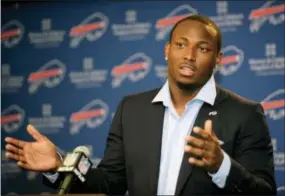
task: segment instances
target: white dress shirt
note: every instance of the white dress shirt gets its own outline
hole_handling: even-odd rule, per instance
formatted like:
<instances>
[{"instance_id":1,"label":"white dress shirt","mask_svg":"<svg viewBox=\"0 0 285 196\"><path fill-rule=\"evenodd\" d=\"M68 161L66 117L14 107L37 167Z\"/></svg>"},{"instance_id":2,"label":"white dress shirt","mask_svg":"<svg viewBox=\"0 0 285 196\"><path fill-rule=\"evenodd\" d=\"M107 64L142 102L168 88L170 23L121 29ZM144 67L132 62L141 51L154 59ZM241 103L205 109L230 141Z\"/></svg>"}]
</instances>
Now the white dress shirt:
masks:
<instances>
[{"instance_id":1,"label":"white dress shirt","mask_svg":"<svg viewBox=\"0 0 285 196\"><path fill-rule=\"evenodd\" d=\"M204 102L213 105L216 97L216 88L215 83L213 75L209 80L201 89L194 99L185 105L185 109L184 113L180 117L177 113L173 105L170 94L168 81L166 82L162 88L155 97L152 102L162 102L165 107L162 140L160 167L159 174L157 195L174 195L184 152L185 141L184 139L186 135L190 135L195 121L197 117L198 113ZM216 174L209 174L212 178L212 180L218 187L223 188L225 184L230 168L231 164L229 156L223 151L224 159L221 166Z\"/></svg>"}]
</instances>

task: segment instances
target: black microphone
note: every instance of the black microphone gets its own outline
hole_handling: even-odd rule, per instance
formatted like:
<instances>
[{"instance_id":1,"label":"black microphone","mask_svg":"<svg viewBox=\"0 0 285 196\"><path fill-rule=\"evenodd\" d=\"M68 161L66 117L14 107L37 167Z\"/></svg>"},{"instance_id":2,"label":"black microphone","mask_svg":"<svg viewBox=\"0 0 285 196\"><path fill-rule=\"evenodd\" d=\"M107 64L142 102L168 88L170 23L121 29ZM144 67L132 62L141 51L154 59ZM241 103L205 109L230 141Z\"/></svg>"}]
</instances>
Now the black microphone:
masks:
<instances>
[{"instance_id":1,"label":"black microphone","mask_svg":"<svg viewBox=\"0 0 285 196\"><path fill-rule=\"evenodd\" d=\"M92 165L92 164L91 160L87 157L89 157L90 153L89 149L85 146L77 146L72 153L68 153L64 159L62 166L58 168L57 172L59 173L63 173L65 176L59 188L58 195L63 195L67 193L74 179L78 179L82 182L85 182L87 173L91 169Z\"/></svg>"}]
</instances>

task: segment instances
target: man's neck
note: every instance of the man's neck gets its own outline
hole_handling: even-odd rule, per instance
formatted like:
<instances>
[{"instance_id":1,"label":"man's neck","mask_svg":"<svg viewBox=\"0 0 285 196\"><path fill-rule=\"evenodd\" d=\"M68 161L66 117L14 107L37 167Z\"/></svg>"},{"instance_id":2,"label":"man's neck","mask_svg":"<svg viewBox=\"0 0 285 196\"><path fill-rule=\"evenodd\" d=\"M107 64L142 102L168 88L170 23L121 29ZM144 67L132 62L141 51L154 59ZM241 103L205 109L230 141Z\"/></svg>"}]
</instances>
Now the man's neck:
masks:
<instances>
[{"instance_id":1,"label":"man's neck","mask_svg":"<svg viewBox=\"0 0 285 196\"><path fill-rule=\"evenodd\" d=\"M178 87L178 85L173 82L170 82L169 85L171 99L174 107L179 115L180 115L184 112L186 104L194 99L194 98L198 93L202 87L203 86L191 89L182 89Z\"/></svg>"}]
</instances>

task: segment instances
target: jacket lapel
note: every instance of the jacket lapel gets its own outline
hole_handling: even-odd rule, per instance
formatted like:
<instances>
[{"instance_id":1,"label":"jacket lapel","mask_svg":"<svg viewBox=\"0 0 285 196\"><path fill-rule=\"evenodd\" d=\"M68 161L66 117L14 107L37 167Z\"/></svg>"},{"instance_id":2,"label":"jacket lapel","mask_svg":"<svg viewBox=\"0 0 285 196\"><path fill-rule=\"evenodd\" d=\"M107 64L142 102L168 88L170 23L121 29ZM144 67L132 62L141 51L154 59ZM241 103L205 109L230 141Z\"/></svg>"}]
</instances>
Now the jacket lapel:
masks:
<instances>
[{"instance_id":1,"label":"jacket lapel","mask_svg":"<svg viewBox=\"0 0 285 196\"><path fill-rule=\"evenodd\" d=\"M147 132L148 134L146 138L149 140L147 141L148 145L147 149L149 149L147 153L148 153L149 158L148 160L149 170L146 175L149 175L149 180L150 190L152 191L151 195L157 195L158 178L159 172L160 159L161 151L161 147L162 135L164 116L164 107L162 103L153 103L150 109L147 114L150 114L147 116L148 120L148 125L146 126L148 130Z\"/></svg>"},{"instance_id":2,"label":"jacket lapel","mask_svg":"<svg viewBox=\"0 0 285 196\"><path fill-rule=\"evenodd\" d=\"M214 126L215 117L217 116L212 112L217 112L217 106L225 97L223 93L221 93L221 89L217 86L217 94L215 102L213 106L207 103L204 103L201 108L193 125L193 127L197 126L203 128L206 120L212 120ZM192 165L188 162L189 158L194 156L188 153L184 153L178 178L175 194L176 196L180 195L180 193L185 185L190 176L194 166ZM199 138L199 136L192 131L190 135Z\"/></svg>"}]
</instances>

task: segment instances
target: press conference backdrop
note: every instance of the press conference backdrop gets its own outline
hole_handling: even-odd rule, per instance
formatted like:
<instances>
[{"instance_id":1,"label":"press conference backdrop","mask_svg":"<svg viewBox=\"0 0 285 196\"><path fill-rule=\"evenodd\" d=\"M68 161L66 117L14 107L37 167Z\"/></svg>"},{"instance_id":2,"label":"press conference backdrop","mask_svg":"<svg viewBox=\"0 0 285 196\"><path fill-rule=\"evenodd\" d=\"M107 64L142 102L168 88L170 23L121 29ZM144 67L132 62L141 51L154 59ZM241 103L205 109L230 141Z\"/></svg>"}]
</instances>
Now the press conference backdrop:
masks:
<instances>
[{"instance_id":1,"label":"press conference backdrop","mask_svg":"<svg viewBox=\"0 0 285 196\"><path fill-rule=\"evenodd\" d=\"M243 96L263 103L273 141L276 176L279 194L284 194L284 77L284 2L278 1L180 1L152 2L98 3L91 2L19 4L13 7L2 7L2 36L1 93L2 107L1 121L2 173L2 194L51 193L55 191L42 186L40 173L22 171L17 167L16 163L5 158L4 153L5 146L4 137L10 136L32 141L25 129L27 124L31 123L56 144L60 152L68 152L80 145L88 145L92 151L92 159L96 166L102 157L111 121L117 106L124 96L162 86L166 80L167 69L164 57L164 46L169 37L169 32L175 22L190 14L201 13L211 17L223 31L223 67L215 73L218 84Z\"/></svg>"}]
</instances>

